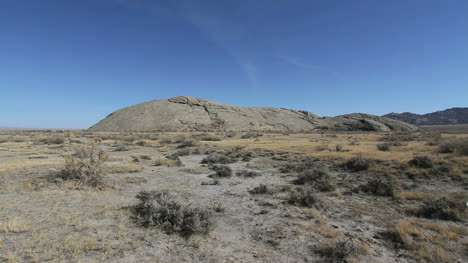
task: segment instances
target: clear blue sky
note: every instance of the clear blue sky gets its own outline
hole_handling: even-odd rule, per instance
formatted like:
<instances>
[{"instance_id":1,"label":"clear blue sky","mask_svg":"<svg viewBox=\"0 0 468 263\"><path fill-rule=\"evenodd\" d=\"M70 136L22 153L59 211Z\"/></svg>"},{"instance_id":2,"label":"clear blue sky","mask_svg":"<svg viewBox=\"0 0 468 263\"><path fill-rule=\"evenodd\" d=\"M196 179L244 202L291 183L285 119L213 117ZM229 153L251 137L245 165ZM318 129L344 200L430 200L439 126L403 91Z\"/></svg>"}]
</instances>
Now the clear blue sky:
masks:
<instances>
[{"instance_id":1,"label":"clear blue sky","mask_svg":"<svg viewBox=\"0 0 468 263\"><path fill-rule=\"evenodd\" d=\"M308 110L320 115L328 116L354 112L377 114L408 111L422 113L458 106L468 107L468 1L462 0L233 0L0 0L0 126L47 128L87 128L114 110L145 101L182 95L190 95L243 106L269 106Z\"/></svg>"}]
</instances>

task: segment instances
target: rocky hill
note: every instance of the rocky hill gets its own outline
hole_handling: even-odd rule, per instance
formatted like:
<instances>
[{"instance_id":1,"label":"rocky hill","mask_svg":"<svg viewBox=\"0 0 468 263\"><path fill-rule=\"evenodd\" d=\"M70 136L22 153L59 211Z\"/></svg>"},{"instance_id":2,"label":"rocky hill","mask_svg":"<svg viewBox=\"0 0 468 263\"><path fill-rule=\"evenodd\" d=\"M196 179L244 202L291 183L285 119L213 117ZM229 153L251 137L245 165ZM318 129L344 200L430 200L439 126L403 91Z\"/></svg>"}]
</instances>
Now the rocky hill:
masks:
<instances>
[{"instance_id":1,"label":"rocky hill","mask_svg":"<svg viewBox=\"0 0 468 263\"><path fill-rule=\"evenodd\" d=\"M440 125L463 124L468 124L468 108L452 108L440 111L424 114L416 114L408 112L400 113L390 113L382 116L389 118L405 122L416 125Z\"/></svg>"},{"instance_id":2,"label":"rocky hill","mask_svg":"<svg viewBox=\"0 0 468 263\"><path fill-rule=\"evenodd\" d=\"M204 99L186 96L180 96L166 99L155 100L117 110L90 128L94 131L146 131L150 130L167 131L282 131L297 132L323 129L338 130L394 131L416 131L417 127L406 123L382 117L365 114L351 114L334 117L320 117L308 111L301 111L282 108L260 107L243 107L224 104Z\"/></svg>"}]
</instances>

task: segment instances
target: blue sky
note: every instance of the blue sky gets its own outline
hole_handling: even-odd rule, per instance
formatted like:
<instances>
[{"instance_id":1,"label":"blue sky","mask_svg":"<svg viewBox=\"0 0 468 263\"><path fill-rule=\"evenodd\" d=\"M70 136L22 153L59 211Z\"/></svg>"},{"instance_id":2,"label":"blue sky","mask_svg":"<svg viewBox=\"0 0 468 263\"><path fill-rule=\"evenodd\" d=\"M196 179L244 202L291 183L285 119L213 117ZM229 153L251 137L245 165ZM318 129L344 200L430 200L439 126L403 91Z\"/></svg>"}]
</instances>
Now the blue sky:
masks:
<instances>
[{"instance_id":1,"label":"blue sky","mask_svg":"<svg viewBox=\"0 0 468 263\"><path fill-rule=\"evenodd\" d=\"M0 126L44 128L86 128L119 108L154 99L188 95L244 106L269 106L308 110L322 116L330 116L354 112L363 112L380 115L390 112L410 112L424 113L456 106L466 108L468 100L468 0L391 0L158 0L1 0L0 8Z\"/></svg>"}]
</instances>

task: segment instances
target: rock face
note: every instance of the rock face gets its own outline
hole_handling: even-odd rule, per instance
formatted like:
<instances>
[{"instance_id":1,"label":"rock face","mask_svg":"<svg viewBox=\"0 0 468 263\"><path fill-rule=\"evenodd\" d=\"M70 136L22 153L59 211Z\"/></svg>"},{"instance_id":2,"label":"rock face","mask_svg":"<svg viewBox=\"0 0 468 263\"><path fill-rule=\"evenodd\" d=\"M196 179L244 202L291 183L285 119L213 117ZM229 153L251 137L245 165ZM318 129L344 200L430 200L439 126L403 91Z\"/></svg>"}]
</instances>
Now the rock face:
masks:
<instances>
[{"instance_id":1,"label":"rock face","mask_svg":"<svg viewBox=\"0 0 468 263\"><path fill-rule=\"evenodd\" d=\"M114 112L90 128L93 131L147 131L151 130L166 131L284 131L297 132L321 129L342 130L403 131L414 131L419 129L412 125L381 117L364 114L353 114L322 118L308 111L300 111L281 108L261 107L243 107L224 104L204 99L186 96L180 96L166 99L155 100L124 108Z\"/></svg>"},{"instance_id":2,"label":"rock face","mask_svg":"<svg viewBox=\"0 0 468 263\"><path fill-rule=\"evenodd\" d=\"M402 113L390 113L383 116L389 118L406 122L416 125L439 125L462 124L468 124L468 108L452 108L444 110L425 114L416 114L408 112Z\"/></svg>"}]
</instances>

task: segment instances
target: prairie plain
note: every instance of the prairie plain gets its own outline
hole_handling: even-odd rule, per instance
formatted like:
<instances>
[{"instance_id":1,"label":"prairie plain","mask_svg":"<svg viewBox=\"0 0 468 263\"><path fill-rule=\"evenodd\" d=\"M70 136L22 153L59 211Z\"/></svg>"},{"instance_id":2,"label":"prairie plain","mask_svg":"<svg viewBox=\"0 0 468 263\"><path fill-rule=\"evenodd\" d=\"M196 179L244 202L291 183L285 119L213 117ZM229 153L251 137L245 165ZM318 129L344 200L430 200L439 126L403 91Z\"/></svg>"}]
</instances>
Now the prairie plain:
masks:
<instances>
[{"instance_id":1,"label":"prairie plain","mask_svg":"<svg viewBox=\"0 0 468 263\"><path fill-rule=\"evenodd\" d=\"M127 132L93 132L82 130L0 130L0 261L11 262L468 262L467 212L468 192L468 135L465 131L448 133L435 130L412 133L346 132L320 132L299 134L223 132L213 133Z\"/></svg>"}]
</instances>

